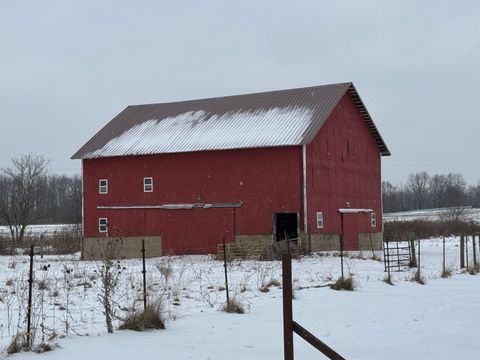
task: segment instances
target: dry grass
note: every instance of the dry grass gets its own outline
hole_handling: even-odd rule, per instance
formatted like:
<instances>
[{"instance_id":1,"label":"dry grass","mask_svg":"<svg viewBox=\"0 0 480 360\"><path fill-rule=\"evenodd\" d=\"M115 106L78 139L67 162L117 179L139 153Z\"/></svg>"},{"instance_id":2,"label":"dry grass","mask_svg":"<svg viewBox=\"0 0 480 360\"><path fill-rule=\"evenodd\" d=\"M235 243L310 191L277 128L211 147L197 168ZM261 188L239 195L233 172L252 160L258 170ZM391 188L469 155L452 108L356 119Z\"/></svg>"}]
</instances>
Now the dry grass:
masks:
<instances>
[{"instance_id":1,"label":"dry grass","mask_svg":"<svg viewBox=\"0 0 480 360\"><path fill-rule=\"evenodd\" d=\"M281 286L281 282L276 279L271 279L269 282L259 288L260 291L265 293L270 291L270 287L274 287L273 286L277 287Z\"/></svg>"},{"instance_id":2,"label":"dry grass","mask_svg":"<svg viewBox=\"0 0 480 360\"><path fill-rule=\"evenodd\" d=\"M245 313L245 309L243 305L235 298L231 298L223 307L222 310L228 313L232 313L243 314Z\"/></svg>"},{"instance_id":3,"label":"dry grass","mask_svg":"<svg viewBox=\"0 0 480 360\"><path fill-rule=\"evenodd\" d=\"M29 345L28 347L27 337L25 333L17 333L13 338L6 350L8 354L13 354L18 353L22 351L25 351L30 350Z\"/></svg>"},{"instance_id":4,"label":"dry grass","mask_svg":"<svg viewBox=\"0 0 480 360\"><path fill-rule=\"evenodd\" d=\"M38 290L48 290L48 284L46 280L39 280L37 284Z\"/></svg>"},{"instance_id":5,"label":"dry grass","mask_svg":"<svg viewBox=\"0 0 480 360\"><path fill-rule=\"evenodd\" d=\"M392 277L387 275L383 280L386 284L394 286L392 285L394 285L392 279L390 278Z\"/></svg>"},{"instance_id":6,"label":"dry grass","mask_svg":"<svg viewBox=\"0 0 480 360\"><path fill-rule=\"evenodd\" d=\"M476 274L480 273L480 263L476 263L475 265L468 268L467 270L470 275L478 275Z\"/></svg>"},{"instance_id":7,"label":"dry grass","mask_svg":"<svg viewBox=\"0 0 480 360\"><path fill-rule=\"evenodd\" d=\"M43 353L48 352L53 350L58 346L47 343L41 343L34 348L34 352L39 353Z\"/></svg>"},{"instance_id":8,"label":"dry grass","mask_svg":"<svg viewBox=\"0 0 480 360\"><path fill-rule=\"evenodd\" d=\"M131 313L125 318L123 322L119 327L120 330L127 330L142 331L152 329L165 329L164 321L163 321L161 313L161 304L159 303L147 305L146 310L136 311Z\"/></svg>"},{"instance_id":9,"label":"dry grass","mask_svg":"<svg viewBox=\"0 0 480 360\"><path fill-rule=\"evenodd\" d=\"M452 275L452 270L447 268L443 271L442 270L441 277L444 278L450 278Z\"/></svg>"},{"instance_id":10,"label":"dry grass","mask_svg":"<svg viewBox=\"0 0 480 360\"><path fill-rule=\"evenodd\" d=\"M271 287L273 286L277 287L281 286L281 284L279 280L275 279L271 279L266 285L266 287Z\"/></svg>"},{"instance_id":11,"label":"dry grass","mask_svg":"<svg viewBox=\"0 0 480 360\"><path fill-rule=\"evenodd\" d=\"M355 284L352 276L350 276L345 278L343 277L338 278L336 282L334 284L330 286L333 290L340 290L353 291L355 288Z\"/></svg>"},{"instance_id":12,"label":"dry grass","mask_svg":"<svg viewBox=\"0 0 480 360\"><path fill-rule=\"evenodd\" d=\"M422 285L425 285L426 283L425 278L421 276L420 272L417 271L413 277L412 276L411 281L416 282Z\"/></svg>"}]
</instances>

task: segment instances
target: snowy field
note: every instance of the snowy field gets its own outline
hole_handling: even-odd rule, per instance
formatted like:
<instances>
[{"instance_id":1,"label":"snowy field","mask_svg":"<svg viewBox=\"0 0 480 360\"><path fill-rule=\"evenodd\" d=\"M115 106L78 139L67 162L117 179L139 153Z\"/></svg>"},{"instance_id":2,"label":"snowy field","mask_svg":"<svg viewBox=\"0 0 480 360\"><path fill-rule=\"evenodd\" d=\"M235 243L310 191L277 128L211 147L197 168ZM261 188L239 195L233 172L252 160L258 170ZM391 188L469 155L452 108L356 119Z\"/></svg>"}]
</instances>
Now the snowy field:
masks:
<instances>
[{"instance_id":1,"label":"snowy field","mask_svg":"<svg viewBox=\"0 0 480 360\"><path fill-rule=\"evenodd\" d=\"M101 307L98 301L100 262L82 262L73 257L57 257L35 258L34 320L36 343L49 340L60 345L54 351L44 354L24 353L13 355L13 359L94 359L107 357L117 360L137 358L185 359L250 359L254 360L281 359L283 354L281 287L270 286L268 292L259 291L273 279L281 280L281 262L233 261L228 268L231 293L247 310L246 314L228 314L219 310L225 300L223 263L206 256L165 257L147 260L147 279L150 300L162 299L168 329L141 333L119 330L107 335ZM442 240L422 240L421 274L426 280L425 286L411 281L415 269L392 274L394 286L386 285L383 261L368 259L372 254L367 252L345 259L345 272L353 274L357 287L354 292L336 291L320 286L332 283L340 274L340 258L331 253L324 253L293 260L294 293L294 319L348 359L480 359L478 307L480 296L480 277L462 273L458 268L459 238L447 238L447 265L454 273L451 279L440 279L442 264ZM3 271L0 275L0 345L4 350L14 334L25 329L28 260L26 256L0 257ZM119 263L119 285L116 290L117 316L124 317L126 309L142 307L141 260L126 260ZM295 354L298 359L321 359L325 357L295 336Z\"/></svg>"},{"instance_id":2,"label":"snowy field","mask_svg":"<svg viewBox=\"0 0 480 360\"><path fill-rule=\"evenodd\" d=\"M47 236L51 236L61 232L67 230L75 229L79 227L79 225L73 224L53 224L55 225L47 224L42 225L31 225L26 228L26 236L38 236L42 235ZM9 236L9 228L6 226L0 226L0 236Z\"/></svg>"},{"instance_id":3,"label":"snowy field","mask_svg":"<svg viewBox=\"0 0 480 360\"><path fill-rule=\"evenodd\" d=\"M440 220L446 216L448 217L449 213L452 211L447 208L441 208L437 209L431 209L415 210L399 212L389 213L384 213L383 218L384 222L399 221L426 220L432 221L436 221ZM465 208L463 211L461 216L464 221L473 221L480 224L480 208Z\"/></svg>"}]
</instances>

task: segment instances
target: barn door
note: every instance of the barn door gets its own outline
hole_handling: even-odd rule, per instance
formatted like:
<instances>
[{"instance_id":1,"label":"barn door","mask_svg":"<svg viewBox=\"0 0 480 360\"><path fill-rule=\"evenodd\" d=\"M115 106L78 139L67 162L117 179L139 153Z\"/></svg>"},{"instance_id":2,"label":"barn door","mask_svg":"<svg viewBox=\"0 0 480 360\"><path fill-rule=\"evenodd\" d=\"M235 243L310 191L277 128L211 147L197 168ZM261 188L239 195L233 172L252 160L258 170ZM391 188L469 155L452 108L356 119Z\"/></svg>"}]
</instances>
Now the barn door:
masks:
<instances>
[{"instance_id":1,"label":"barn door","mask_svg":"<svg viewBox=\"0 0 480 360\"><path fill-rule=\"evenodd\" d=\"M275 241L281 241L287 238L293 240L298 238L298 220L299 218L298 213L274 213L273 220L273 226Z\"/></svg>"}]
</instances>

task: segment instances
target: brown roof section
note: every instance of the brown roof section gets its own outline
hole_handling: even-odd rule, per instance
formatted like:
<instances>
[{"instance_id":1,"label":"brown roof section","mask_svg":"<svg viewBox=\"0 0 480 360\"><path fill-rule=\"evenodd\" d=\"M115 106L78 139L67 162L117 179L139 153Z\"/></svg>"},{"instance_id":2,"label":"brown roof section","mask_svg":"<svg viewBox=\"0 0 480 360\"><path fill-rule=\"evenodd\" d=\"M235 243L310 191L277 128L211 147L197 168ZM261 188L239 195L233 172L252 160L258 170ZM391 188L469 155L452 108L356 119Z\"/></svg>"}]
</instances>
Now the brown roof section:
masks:
<instances>
[{"instance_id":1,"label":"brown roof section","mask_svg":"<svg viewBox=\"0 0 480 360\"><path fill-rule=\"evenodd\" d=\"M347 92L351 95L358 109L366 123L383 156L391 155L352 82L335 84L294 89L177 102L129 106L113 119L73 155L72 159L82 159L104 157L199 151L278 146L302 145L311 142L339 101Z\"/></svg>"}]
</instances>

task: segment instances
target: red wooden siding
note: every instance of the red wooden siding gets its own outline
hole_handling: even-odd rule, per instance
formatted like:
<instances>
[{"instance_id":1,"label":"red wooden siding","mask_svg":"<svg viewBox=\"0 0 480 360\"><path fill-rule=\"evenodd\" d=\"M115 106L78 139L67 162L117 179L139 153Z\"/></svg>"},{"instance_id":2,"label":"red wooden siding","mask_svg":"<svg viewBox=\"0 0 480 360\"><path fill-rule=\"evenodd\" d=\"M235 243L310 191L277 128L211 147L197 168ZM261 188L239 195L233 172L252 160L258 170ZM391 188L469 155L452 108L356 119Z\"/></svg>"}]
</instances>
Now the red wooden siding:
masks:
<instances>
[{"instance_id":1,"label":"red wooden siding","mask_svg":"<svg viewBox=\"0 0 480 360\"><path fill-rule=\"evenodd\" d=\"M375 211L377 219L377 226L372 229L369 214L358 214L346 216L346 232L344 242L346 249L357 249L356 233L381 232L381 194L380 151L350 96L346 94L339 103L314 139L307 147L307 189L308 221L312 233L340 233L340 215L337 210L341 208L370 208ZM324 228L320 229L316 227L316 211L323 211Z\"/></svg>"},{"instance_id":2,"label":"red wooden siding","mask_svg":"<svg viewBox=\"0 0 480 360\"><path fill-rule=\"evenodd\" d=\"M291 147L269 148L124 157L83 160L84 179L85 237L105 236L98 232L98 217L109 217L110 236L115 228L123 236L162 236L163 250L178 253L208 253L216 250L216 246L225 237L227 241L233 241L233 231L238 235L272 234L272 212L302 212L302 161L301 146ZM242 207L235 209L235 221L232 209L197 209L191 210L133 209L120 210L110 209L97 209L97 206L128 205L150 205L170 203L211 203L242 202ZM153 177L154 191L150 193L143 193L143 177ZM108 179L108 194L98 194L98 179Z\"/></svg>"}]
</instances>

